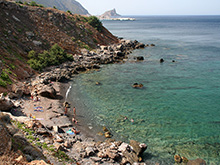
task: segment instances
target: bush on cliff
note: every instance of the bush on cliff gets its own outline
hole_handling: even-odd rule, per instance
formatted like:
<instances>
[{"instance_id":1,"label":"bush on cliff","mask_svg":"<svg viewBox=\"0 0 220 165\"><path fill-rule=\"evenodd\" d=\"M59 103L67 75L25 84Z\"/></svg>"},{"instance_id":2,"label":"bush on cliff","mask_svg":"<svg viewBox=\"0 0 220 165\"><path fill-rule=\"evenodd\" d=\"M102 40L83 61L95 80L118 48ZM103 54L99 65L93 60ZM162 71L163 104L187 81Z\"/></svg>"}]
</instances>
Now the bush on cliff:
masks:
<instances>
[{"instance_id":1,"label":"bush on cliff","mask_svg":"<svg viewBox=\"0 0 220 165\"><path fill-rule=\"evenodd\" d=\"M12 81L6 71L7 70L3 70L0 75L0 86L5 87L6 89L7 85L8 83L9 85L12 84Z\"/></svg>"},{"instance_id":2,"label":"bush on cliff","mask_svg":"<svg viewBox=\"0 0 220 165\"><path fill-rule=\"evenodd\" d=\"M28 57L31 59L27 61L29 62L28 63L33 69L41 71L44 68L48 66L58 65L64 62L69 61L73 61L73 56L70 54L65 53L65 51L57 44L56 44L52 46L49 51L44 51L43 53L35 54L37 53L33 50L29 52Z\"/></svg>"},{"instance_id":3,"label":"bush on cliff","mask_svg":"<svg viewBox=\"0 0 220 165\"><path fill-rule=\"evenodd\" d=\"M89 24L93 27L100 32L102 31L102 24L100 20L95 16L91 16L87 18Z\"/></svg>"}]
</instances>

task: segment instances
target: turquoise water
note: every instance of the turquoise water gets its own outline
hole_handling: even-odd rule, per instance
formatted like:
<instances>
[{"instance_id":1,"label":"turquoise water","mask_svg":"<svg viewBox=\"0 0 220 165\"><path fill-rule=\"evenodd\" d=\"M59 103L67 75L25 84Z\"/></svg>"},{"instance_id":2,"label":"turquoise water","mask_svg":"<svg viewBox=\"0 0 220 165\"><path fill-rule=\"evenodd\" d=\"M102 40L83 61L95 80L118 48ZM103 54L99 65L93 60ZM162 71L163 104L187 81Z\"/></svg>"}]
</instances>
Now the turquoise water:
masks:
<instances>
[{"instance_id":1,"label":"turquoise water","mask_svg":"<svg viewBox=\"0 0 220 165\"><path fill-rule=\"evenodd\" d=\"M148 146L146 157L151 160L158 160L165 161L169 159L173 159L173 154L180 154L190 159L201 158L205 159L209 163L219 164L220 160L220 50L220 16L200 16L194 17L190 16L186 17L182 16L176 17L137 17L135 21L106 21L102 23L115 35L129 39L136 39L141 42L146 43L154 43L157 47L148 47L144 49L133 51L128 60L124 63L108 65L104 65L100 71L94 71L88 74L81 74L74 79L69 98L79 110L79 120L86 122L97 132L103 126L107 126L113 134L114 138L128 141L134 139L147 144ZM132 88L132 84L136 82L144 85L144 89L136 89ZM145 60L142 62L136 62L132 57L140 55L144 56ZM163 58L166 61L160 65L159 58ZM100 86L95 85L95 82L101 82ZM123 119L126 115L127 120ZM129 121L133 118L134 122Z\"/></svg>"}]
</instances>

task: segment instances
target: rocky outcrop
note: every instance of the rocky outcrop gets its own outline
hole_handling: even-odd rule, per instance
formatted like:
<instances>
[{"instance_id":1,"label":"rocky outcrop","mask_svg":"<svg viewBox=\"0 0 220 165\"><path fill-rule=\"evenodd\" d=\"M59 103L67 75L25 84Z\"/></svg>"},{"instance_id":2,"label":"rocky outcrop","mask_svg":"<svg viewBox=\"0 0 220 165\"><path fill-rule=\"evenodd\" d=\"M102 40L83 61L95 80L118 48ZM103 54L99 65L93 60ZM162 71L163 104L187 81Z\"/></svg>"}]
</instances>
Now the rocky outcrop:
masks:
<instances>
[{"instance_id":1,"label":"rocky outcrop","mask_svg":"<svg viewBox=\"0 0 220 165\"><path fill-rule=\"evenodd\" d=\"M116 9L112 9L112 10L107 11L98 17L101 19L106 19L114 17L118 17L122 15L119 15L116 11Z\"/></svg>"},{"instance_id":2,"label":"rocky outcrop","mask_svg":"<svg viewBox=\"0 0 220 165\"><path fill-rule=\"evenodd\" d=\"M56 93L57 93L55 89L54 89L52 85L44 85L42 86L38 86L38 94L44 97L55 99L56 97Z\"/></svg>"},{"instance_id":3,"label":"rocky outcrop","mask_svg":"<svg viewBox=\"0 0 220 165\"><path fill-rule=\"evenodd\" d=\"M10 111L11 109L14 105L10 99L4 96L3 92L1 95L0 93L0 111Z\"/></svg>"}]
</instances>

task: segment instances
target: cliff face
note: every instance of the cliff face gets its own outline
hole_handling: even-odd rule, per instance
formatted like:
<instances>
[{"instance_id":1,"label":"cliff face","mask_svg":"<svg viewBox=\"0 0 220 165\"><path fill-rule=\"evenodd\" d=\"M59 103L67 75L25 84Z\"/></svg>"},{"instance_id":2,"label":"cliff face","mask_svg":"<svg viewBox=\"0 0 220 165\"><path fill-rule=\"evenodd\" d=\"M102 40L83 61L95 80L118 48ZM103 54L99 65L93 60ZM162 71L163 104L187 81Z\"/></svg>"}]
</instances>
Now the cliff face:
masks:
<instances>
[{"instance_id":1,"label":"cliff face","mask_svg":"<svg viewBox=\"0 0 220 165\"><path fill-rule=\"evenodd\" d=\"M96 48L96 44L105 45L118 42L118 39L102 26L101 32L100 32L90 25L87 18L79 15L74 15L51 8L44 8L22 5L3 0L0 0L0 18L1 22L0 27L0 62L1 70L7 71L10 78L13 82L27 78L36 73L36 72L29 67L26 62L28 61L27 55L30 50L34 50L37 52L42 52L49 49L53 45L56 43L69 53L71 54L80 53L80 48ZM0 87L0 93L5 91L8 89Z\"/></svg>"},{"instance_id":2,"label":"cliff face","mask_svg":"<svg viewBox=\"0 0 220 165\"><path fill-rule=\"evenodd\" d=\"M74 0L33 0L36 2L39 4L41 4L45 6L46 7L51 7L55 6L58 9L64 11L68 11L68 10L72 12L74 14L89 15L89 12L78 2ZM31 2L32 0L16 0L18 1L27 2Z\"/></svg>"}]
</instances>

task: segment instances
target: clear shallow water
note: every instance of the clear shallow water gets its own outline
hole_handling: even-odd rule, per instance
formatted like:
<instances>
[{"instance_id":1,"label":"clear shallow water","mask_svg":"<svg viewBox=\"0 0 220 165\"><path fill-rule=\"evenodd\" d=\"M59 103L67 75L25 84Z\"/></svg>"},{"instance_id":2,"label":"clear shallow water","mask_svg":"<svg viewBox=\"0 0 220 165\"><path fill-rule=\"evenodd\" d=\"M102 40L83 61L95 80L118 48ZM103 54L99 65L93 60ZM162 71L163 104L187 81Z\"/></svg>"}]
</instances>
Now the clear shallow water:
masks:
<instances>
[{"instance_id":1,"label":"clear shallow water","mask_svg":"<svg viewBox=\"0 0 220 165\"><path fill-rule=\"evenodd\" d=\"M194 159L199 157L204 159L209 163L219 164L220 160L220 51L220 16L202 16L154 17L150 17L137 17L135 21L106 21L102 23L115 35L128 39L137 40L144 43L154 43L157 47L148 47L144 49L134 51L129 57L128 61L122 64L105 65L99 72L95 71L88 74L81 74L75 78L71 89L69 98L78 109L80 109L79 116L81 121L86 121L96 131L100 130L102 125L109 127L116 139L128 140L133 139L144 142L148 145L147 153L151 160L157 159L164 161L168 159L173 158L173 154L180 154L190 159ZM136 82L144 84L144 89L134 89L130 86ZM144 56L145 60L142 62L135 62L132 57L140 55ZM158 63L161 57L166 61L162 64ZM96 81L101 82L100 86L95 85ZM129 120L134 119L134 124ZM124 120L125 115L128 119ZM176 61L174 64L172 60Z\"/></svg>"}]
</instances>

